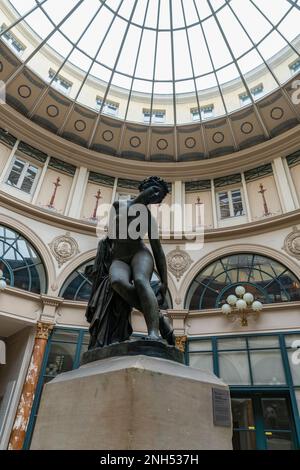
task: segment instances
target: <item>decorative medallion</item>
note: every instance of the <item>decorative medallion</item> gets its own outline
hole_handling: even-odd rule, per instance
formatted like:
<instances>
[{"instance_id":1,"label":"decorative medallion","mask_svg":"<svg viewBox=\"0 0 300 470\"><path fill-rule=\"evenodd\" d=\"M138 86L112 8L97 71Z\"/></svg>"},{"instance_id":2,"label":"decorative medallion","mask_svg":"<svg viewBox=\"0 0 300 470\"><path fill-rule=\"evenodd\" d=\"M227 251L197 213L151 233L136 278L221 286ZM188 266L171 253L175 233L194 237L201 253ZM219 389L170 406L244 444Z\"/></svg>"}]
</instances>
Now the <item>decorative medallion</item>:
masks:
<instances>
[{"instance_id":1,"label":"decorative medallion","mask_svg":"<svg viewBox=\"0 0 300 470\"><path fill-rule=\"evenodd\" d=\"M175 250L173 250L169 253L168 254L166 258L168 267L172 274L173 274L176 278L178 282L181 277L184 273L185 273L192 263L192 259L190 258L189 254L184 251L178 246L177 246Z\"/></svg>"},{"instance_id":2,"label":"decorative medallion","mask_svg":"<svg viewBox=\"0 0 300 470\"><path fill-rule=\"evenodd\" d=\"M196 145L196 141L193 137L189 137L185 140L185 144L186 148L193 149Z\"/></svg>"},{"instance_id":3,"label":"decorative medallion","mask_svg":"<svg viewBox=\"0 0 300 470\"><path fill-rule=\"evenodd\" d=\"M271 111L270 115L272 119L276 120L280 120L283 116L284 114L284 110L280 107L274 107Z\"/></svg>"},{"instance_id":4,"label":"decorative medallion","mask_svg":"<svg viewBox=\"0 0 300 470\"><path fill-rule=\"evenodd\" d=\"M25 99L31 96L32 91L31 90L27 85L21 85L20 87L19 85L18 92L19 96Z\"/></svg>"},{"instance_id":5,"label":"decorative medallion","mask_svg":"<svg viewBox=\"0 0 300 470\"><path fill-rule=\"evenodd\" d=\"M166 150L168 147L168 141L165 139L162 139L158 140L156 145L159 150Z\"/></svg>"},{"instance_id":6,"label":"decorative medallion","mask_svg":"<svg viewBox=\"0 0 300 470\"><path fill-rule=\"evenodd\" d=\"M250 122L244 122L241 126L241 132L246 135L251 133L252 132L254 128L252 123Z\"/></svg>"},{"instance_id":7,"label":"decorative medallion","mask_svg":"<svg viewBox=\"0 0 300 470\"><path fill-rule=\"evenodd\" d=\"M107 142L111 142L113 140L114 136L113 132L109 130L107 130L102 133L102 135L103 139Z\"/></svg>"},{"instance_id":8,"label":"decorative medallion","mask_svg":"<svg viewBox=\"0 0 300 470\"><path fill-rule=\"evenodd\" d=\"M83 132L86 128L86 123L82 120L77 120L74 125L75 129L79 132Z\"/></svg>"},{"instance_id":9,"label":"decorative medallion","mask_svg":"<svg viewBox=\"0 0 300 470\"><path fill-rule=\"evenodd\" d=\"M141 140L138 136L134 136L130 138L130 143L131 147L136 148L140 146L141 144Z\"/></svg>"},{"instance_id":10,"label":"decorative medallion","mask_svg":"<svg viewBox=\"0 0 300 470\"><path fill-rule=\"evenodd\" d=\"M59 110L57 106L53 105L49 105L47 108L47 112L48 116L52 117L53 118L57 117L59 114Z\"/></svg>"},{"instance_id":11,"label":"decorative medallion","mask_svg":"<svg viewBox=\"0 0 300 470\"><path fill-rule=\"evenodd\" d=\"M296 259L300 259L300 231L297 227L293 227L293 231L287 236L285 240L283 249L290 255L296 258Z\"/></svg>"},{"instance_id":12,"label":"decorative medallion","mask_svg":"<svg viewBox=\"0 0 300 470\"><path fill-rule=\"evenodd\" d=\"M223 142L225 138L224 134L221 132L216 132L213 136L212 138L215 143L219 144Z\"/></svg>"},{"instance_id":13,"label":"decorative medallion","mask_svg":"<svg viewBox=\"0 0 300 470\"><path fill-rule=\"evenodd\" d=\"M59 236L54 239L49 245L52 253L58 262L58 266L61 267L65 263L75 256L79 253L79 249L78 244L75 239L71 237L69 231L65 235Z\"/></svg>"}]
</instances>

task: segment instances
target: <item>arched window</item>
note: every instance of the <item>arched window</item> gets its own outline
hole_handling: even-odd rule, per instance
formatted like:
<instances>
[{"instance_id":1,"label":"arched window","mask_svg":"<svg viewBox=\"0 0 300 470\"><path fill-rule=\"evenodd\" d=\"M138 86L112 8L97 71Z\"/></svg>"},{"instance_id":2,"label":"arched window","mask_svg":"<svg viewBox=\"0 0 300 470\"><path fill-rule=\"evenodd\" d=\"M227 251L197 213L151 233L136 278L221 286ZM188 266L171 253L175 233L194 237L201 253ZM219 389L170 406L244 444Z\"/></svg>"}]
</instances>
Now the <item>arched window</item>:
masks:
<instances>
[{"instance_id":1,"label":"arched window","mask_svg":"<svg viewBox=\"0 0 300 470\"><path fill-rule=\"evenodd\" d=\"M60 292L60 296L64 298L69 300L82 301L88 301L90 296L91 290L92 280L91 276L92 268L94 263L94 259L80 265L66 280L63 285ZM168 291L166 296L168 307L172 309L172 299ZM152 277L152 281L158 281L159 279L158 275L154 272Z\"/></svg>"},{"instance_id":2,"label":"arched window","mask_svg":"<svg viewBox=\"0 0 300 470\"><path fill-rule=\"evenodd\" d=\"M47 288L47 280L45 268L41 258L34 247L23 236L12 229L2 225L0 228L0 268L3 272L3 277L5 278L7 285L36 293L45 293Z\"/></svg>"},{"instance_id":3,"label":"arched window","mask_svg":"<svg viewBox=\"0 0 300 470\"><path fill-rule=\"evenodd\" d=\"M237 285L244 285L249 292L253 293L256 299L264 303L273 303L300 300L300 282L292 272L280 263L270 258L261 255L248 253L241 253L223 257L217 260L206 267L195 277L188 291L186 299L186 308L193 310L216 308L220 307L225 301L229 294L233 294Z\"/></svg>"}]
</instances>

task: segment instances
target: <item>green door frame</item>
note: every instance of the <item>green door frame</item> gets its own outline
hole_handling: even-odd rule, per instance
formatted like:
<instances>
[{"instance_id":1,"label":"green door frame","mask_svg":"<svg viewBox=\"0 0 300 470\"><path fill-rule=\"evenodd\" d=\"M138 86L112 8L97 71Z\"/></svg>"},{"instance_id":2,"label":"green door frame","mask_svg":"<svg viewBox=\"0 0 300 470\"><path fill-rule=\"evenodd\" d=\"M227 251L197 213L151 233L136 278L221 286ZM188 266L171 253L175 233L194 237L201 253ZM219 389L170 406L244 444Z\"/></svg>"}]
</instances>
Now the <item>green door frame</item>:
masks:
<instances>
[{"instance_id":1,"label":"green door frame","mask_svg":"<svg viewBox=\"0 0 300 470\"><path fill-rule=\"evenodd\" d=\"M246 388L231 387L231 398L249 398L252 400L255 425L256 447L257 450L267 450L267 442L265 434L265 428L263 418L263 412L261 402L262 398L287 398L288 409L291 420L291 432L294 449L297 449L297 436L293 411L292 406L292 397L288 388L275 390L268 388Z\"/></svg>"}]
</instances>

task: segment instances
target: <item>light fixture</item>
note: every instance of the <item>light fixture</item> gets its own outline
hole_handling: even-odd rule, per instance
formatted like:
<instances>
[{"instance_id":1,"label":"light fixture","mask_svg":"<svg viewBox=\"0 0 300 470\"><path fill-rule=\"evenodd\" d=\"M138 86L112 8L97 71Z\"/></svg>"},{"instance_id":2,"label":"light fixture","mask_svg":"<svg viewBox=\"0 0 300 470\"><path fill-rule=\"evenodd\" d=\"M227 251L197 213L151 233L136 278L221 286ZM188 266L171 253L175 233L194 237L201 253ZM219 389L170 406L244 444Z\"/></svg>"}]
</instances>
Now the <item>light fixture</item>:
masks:
<instances>
[{"instance_id":1,"label":"light fixture","mask_svg":"<svg viewBox=\"0 0 300 470\"><path fill-rule=\"evenodd\" d=\"M5 279L3 275L3 272L0 268L0 291L4 291L7 286L6 280Z\"/></svg>"},{"instance_id":2,"label":"light fixture","mask_svg":"<svg viewBox=\"0 0 300 470\"><path fill-rule=\"evenodd\" d=\"M256 315L262 310L263 306L261 302L254 299L254 295L249 292L246 292L246 289L241 285L236 287L235 292L236 295L232 294L226 298L227 303L223 304L222 308L222 313L227 316L227 318L235 320L239 317L242 326L248 326L248 315Z\"/></svg>"}]
</instances>

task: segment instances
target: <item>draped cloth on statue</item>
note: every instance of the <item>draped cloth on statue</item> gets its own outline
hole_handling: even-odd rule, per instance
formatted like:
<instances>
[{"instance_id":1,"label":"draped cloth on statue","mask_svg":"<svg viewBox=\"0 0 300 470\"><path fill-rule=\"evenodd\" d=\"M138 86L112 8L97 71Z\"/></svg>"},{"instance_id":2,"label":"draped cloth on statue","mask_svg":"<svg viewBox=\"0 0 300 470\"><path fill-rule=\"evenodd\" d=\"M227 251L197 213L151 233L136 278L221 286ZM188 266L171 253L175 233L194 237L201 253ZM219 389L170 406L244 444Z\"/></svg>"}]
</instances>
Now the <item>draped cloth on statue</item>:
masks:
<instances>
[{"instance_id":1,"label":"draped cloth on statue","mask_svg":"<svg viewBox=\"0 0 300 470\"><path fill-rule=\"evenodd\" d=\"M92 272L93 283L92 284L92 290L86 313L86 318L90 325L89 329L91 337L89 349L105 346L117 342L128 340L132 333L132 329L130 321L131 306L124 300L112 289L109 277L109 271L112 260L111 245L108 237L99 242L97 253Z\"/></svg>"}]
</instances>

